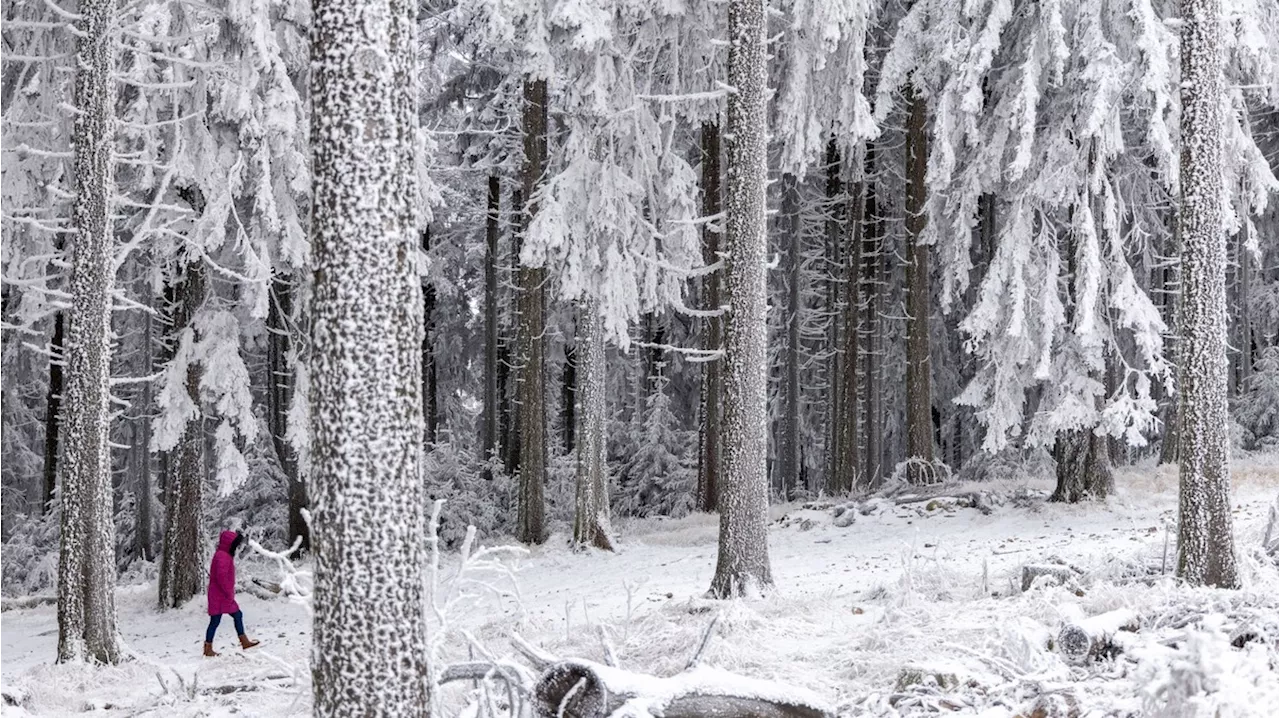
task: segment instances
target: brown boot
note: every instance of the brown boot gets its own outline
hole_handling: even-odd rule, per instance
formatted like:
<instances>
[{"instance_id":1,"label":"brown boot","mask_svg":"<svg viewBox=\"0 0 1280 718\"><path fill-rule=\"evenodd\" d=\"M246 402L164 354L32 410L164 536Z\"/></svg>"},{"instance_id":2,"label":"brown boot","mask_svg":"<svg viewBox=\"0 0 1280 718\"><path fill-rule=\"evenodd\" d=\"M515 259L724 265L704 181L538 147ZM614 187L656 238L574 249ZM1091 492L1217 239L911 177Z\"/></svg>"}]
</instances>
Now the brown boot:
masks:
<instances>
[{"instance_id":1,"label":"brown boot","mask_svg":"<svg viewBox=\"0 0 1280 718\"><path fill-rule=\"evenodd\" d=\"M250 639L247 635L241 634L239 637L242 649L246 650L255 646L259 645L259 641Z\"/></svg>"},{"instance_id":2,"label":"brown boot","mask_svg":"<svg viewBox=\"0 0 1280 718\"><path fill-rule=\"evenodd\" d=\"M203 655L206 657L216 657L220 655L220 654L214 651L213 648L212 643L204 642Z\"/></svg>"}]
</instances>

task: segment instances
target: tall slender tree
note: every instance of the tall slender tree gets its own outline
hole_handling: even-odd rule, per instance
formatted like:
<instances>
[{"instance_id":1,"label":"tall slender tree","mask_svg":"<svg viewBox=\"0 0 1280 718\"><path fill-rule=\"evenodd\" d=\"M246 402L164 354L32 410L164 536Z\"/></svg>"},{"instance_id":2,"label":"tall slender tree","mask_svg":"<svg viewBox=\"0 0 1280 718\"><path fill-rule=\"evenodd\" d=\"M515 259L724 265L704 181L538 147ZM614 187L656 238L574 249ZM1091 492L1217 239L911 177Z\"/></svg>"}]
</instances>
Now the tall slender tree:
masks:
<instances>
[{"instance_id":1,"label":"tall slender tree","mask_svg":"<svg viewBox=\"0 0 1280 718\"><path fill-rule=\"evenodd\" d=\"M719 489L720 527L717 565L709 593L721 599L770 586L773 582L767 542L768 479L766 469L768 434L767 399L767 305L765 273L766 117L766 74L765 9L763 0L730 0L728 11L728 82L734 89L727 102L727 131L728 137L726 211L726 291L729 310L724 326L723 467Z\"/></svg>"},{"instance_id":2,"label":"tall slender tree","mask_svg":"<svg viewBox=\"0 0 1280 718\"><path fill-rule=\"evenodd\" d=\"M112 25L116 8L114 0L85 0L79 7L77 62L74 95L76 114L73 132L75 192L72 221L75 232L69 287L72 300L65 350L67 383L63 403L60 473L61 529L58 580L58 661L117 663L121 659L114 600L115 570L115 530L108 444L110 385L110 317L114 259L111 223L113 114L115 87L113 76L116 42Z\"/></svg>"},{"instance_id":3,"label":"tall slender tree","mask_svg":"<svg viewBox=\"0 0 1280 718\"><path fill-rule=\"evenodd\" d=\"M197 258L188 262L181 279L176 281L176 305L171 315L174 332L175 355L169 370L182 373L177 381L168 382L161 395L166 404L181 404L191 408L172 444L166 442L159 448L169 452L166 500L166 517L161 556L158 596L160 608L178 608L205 588L205 571L202 532L203 489L207 476L205 461L206 440L204 414L201 405L201 383L205 366L192 358L196 341L195 318L206 298L207 282L203 259ZM195 200L197 211L203 210L203 202ZM167 397L167 391L176 391L181 396Z\"/></svg>"},{"instance_id":4,"label":"tall slender tree","mask_svg":"<svg viewBox=\"0 0 1280 718\"><path fill-rule=\"evenodd\" d=\"M1179 475L1180 479L1178 576L1191 583L1231 588L1238 585L1229 494L1230 483L1227 396L1226 238L1223 207L1223 16L1221 0L1181 0L1181 204L1179 218L1181 245L1181 271L1179 373Z\"/></svg>"},{"instance_id":5,"label":"tall slender tree","mask_svg":"<svg viewBox=\"0 0 1280 718\"><path fill-rule=\"evenodd\" d=\"M909 479L917 482L928 478L932 472L934 435L932 410L930 330L931 308L929 265L929 246L925 243L926 207L928 200L927 172L928 162L927 101L913 83L908 83L905 93L908 105L906 163L907 190L906 195L907 260L906 264L907 356L907 451Z\"/></svg>"},{"instance_id":6,"label":"tall slender tree","mask_svg":"<svg viewBox=\"0 0 1280 718\"><path fill-rule=\"evenodd\" d=\"M603 322L597 302L588 298L582 301L576 325L580 382L576 393L581 409L577 414L580 423L576 449L578 453L574 531L574 543L613 551L609 520L609 501L607 483L605 420L606 416L606 376Z\"/></svg>"},{"instance_id":7,"label":"tall slender tree","mask_svg":"<svg viewBox=\"0 0 1280 718\"><path fill-rule=\"evenodd\" d=\"M546 539L544 488L546 476L545 329L544 286L546 271L542 266L530 266L522 262L517 273L519 315L517 325L516 350L518 367L519 494L516 538L525 543L540 543ZM535 193L542 179L547 160L547 79L531 77L524 79L524 106L523 123L524 143L523 196L526 200L524 227L528 228L538 208Z\"/></svg>"},{"instance_id":8,"label":"tall slender tree","mask_svg":"<svg viewBox=\"0 0 1280 718\"><path fill-rule=\"evenodd\" d=\"M695 506L700 511L716 511L721 461L722 431L721 403L724 360L718 359L704 363L700 395L700 414L698 472L698 485ZM721 185L721 151L719 123L704 122L700 130L702 212L705 217L718 216L722 208ZM705 309L713 313L705 319L704 350L720 351L723 341L723 319L718 312L722 303L721 272L711 272L704 277L702 299ZM703 262L708 266L720 261L720 226L705 222L702 228Z\"/></svg>"},{"instance_id":9,"label":"tall slender tree","mask_svg":"<svg viewBox=\"0 0 1280 718\"><path fill-rule=\"evenodd\" d=\"M411 0L318 0L311 33L312 150L314 193L311 233L314 255L312 319L312 474L316 563L312 669L315 714L322 717L428 715L430 711L424 583L426 567L426 497L420 471L424 435L421 351L423 333L422 294L416 259L419 236L414 149L417 143L415 2Z\"/></svg>"}]
</instances>

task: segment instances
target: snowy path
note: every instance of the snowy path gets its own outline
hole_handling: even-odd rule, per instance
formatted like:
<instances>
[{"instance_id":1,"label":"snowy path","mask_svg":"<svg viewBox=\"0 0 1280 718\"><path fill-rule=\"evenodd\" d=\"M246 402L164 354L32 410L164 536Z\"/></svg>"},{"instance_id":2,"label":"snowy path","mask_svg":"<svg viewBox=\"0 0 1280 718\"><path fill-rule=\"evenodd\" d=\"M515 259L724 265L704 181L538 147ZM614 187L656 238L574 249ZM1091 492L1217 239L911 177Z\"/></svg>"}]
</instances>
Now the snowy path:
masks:
<instances>
[{"instance_id":1,"label":"snowy path","mask_svg":"<svg viewBox=\"0 0 1280 718\"><path fill-rule=\"evenodd\" d=\"M521 562L520 585L525 615L510 601L473 611L460 622L484 645L502 655L513 630L559 654L600 658L599 622L606 624L622 666L666 675L683 667L714 610L725 613L704 660L728 669L803 685L844 706L842 714L881 715L869 704L854 712L848 702L869 692L889 693L903 665L921 661L987 686L1000 678L973 653L1001 653L1010 639L1058 628L1060 605L1074 603L1090 614L1121 606L1152 607L1223 594L1174 588L1171 581L1092 588L1079 595L1060 587L1019 594L1013 584L1021 565L1055 555L1088 571L1112 577L1118 568L1142 558L1159 563L1165 537L1163 527L1176 511L1176 470L1165 468L1119 472L1119 494L1104 506L1001 505L989 516L969 508L927 511L924 504L894 507L837 529L828 512L776 506L769 539L778 591L764 599L718 604L701 599L713 572L716 548L716 517L698 516L676 521L644 521L618 527L626 540L619 555L571 553L558 535ZM5 694L25 696L21 708L4 707L3 715L66 715L93 706L110 707L98 715L306 715L310 710L305 669L294 684L290 666L302 666L310 648L308 621L300 606L243 595L240 599L250 633L264 644L246 653L232 647L235 633L227 621L218 635L219 659L202 659L203 600L165 614L154 609L154 586L121 588L117 600L122 634L141 660L117 668L97 669L50 666L57 642L54 607L6 611L0 618ZM1256 544L1276 495L1275 457L1262 457L1236 467L1235 528L1242 554ZM1232 665L1241 702L1268 716L1280 691L1264 653L1241 651ZM1275 605L1276 567L1245 559L1246 602ZM1135 707L1139 698L1132 679L1078 686L1084 693L1107 705ZM1045 677L1069 676L1053 655L1035 652L1025 660Z\"/></svg>"}]
</instances>

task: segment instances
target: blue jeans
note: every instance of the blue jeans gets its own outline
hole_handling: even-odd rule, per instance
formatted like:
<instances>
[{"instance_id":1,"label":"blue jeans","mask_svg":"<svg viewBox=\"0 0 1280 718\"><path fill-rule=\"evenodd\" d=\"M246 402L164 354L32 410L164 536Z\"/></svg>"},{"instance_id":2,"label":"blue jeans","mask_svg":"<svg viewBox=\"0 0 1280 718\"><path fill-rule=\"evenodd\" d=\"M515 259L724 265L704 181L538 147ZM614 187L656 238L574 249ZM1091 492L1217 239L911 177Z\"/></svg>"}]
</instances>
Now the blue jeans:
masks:
<instances>
[{"instance_id":1,"label":"blue jeans","mask_svg":"<svg viewBox=\"0 0 1280 718\"><path fill-rule=\"evenodd\" d=\"M222 614L211 615L205 638L205 643L212 643L221 620ZM231 615L234 621L235 628L239 637L245 635L245 631L242 611L237 611Z\"/></svg>"}]
</instances>

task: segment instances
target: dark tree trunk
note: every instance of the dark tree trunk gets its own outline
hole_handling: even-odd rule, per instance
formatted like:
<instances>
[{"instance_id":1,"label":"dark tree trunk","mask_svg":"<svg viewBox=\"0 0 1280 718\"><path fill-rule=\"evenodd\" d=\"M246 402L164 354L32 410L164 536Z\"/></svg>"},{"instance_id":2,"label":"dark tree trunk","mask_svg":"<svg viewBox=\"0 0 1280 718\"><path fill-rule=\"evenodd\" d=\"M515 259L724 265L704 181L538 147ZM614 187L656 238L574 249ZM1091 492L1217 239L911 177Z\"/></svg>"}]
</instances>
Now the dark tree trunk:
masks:
<instances>
[{"instance_id":1,"label":"dark tree trunk","mask_svg":"<svg viewBox=\"0 0 1280 718\"><path fill-rule=\"evenodd\" d=\"M839 365L837 407L835 415L835 448L832 471L828 488L832 495L846 494L858 484L860 470L858 459L858 371L860 336L860 305L859 278L863 229L864 197L865 180L855 184L850 203L851 210L845 234L845 246L842 270L845 291L842 311L841 354Z\"/></svg>"},{"instance_id":2,"label":"dark tree trunk","mask_svg":"<svg viewBox=\"0 0 1280 718\"><path fill-rule=\"evenodd\" d=\"M703 376L700 401L701 409L697 510L709 512L717 510L721 447L721 406L723 394L723 358L703 363ZM707 122L701 126L701 178L703 197L703 216L717 216L722 211L720 153L720 129L718 124ZM703 261L708 265L720 261L720 228L725 224L721 218L714 227L704 223L702 231ZM721 307L721 270L705 275L703 304L705 309L715 311ZM706 333L703 348L709 350L721 350L723 341L723 316L717 315L705 319Z\"/></svg>"},{"instance_id":3,"label":"dark tree trunk","mask_svg":"<svg viewBox=\"0 0 1280 718\"><path fill-rule=\"evenodd\" d=\"M783 239L789 255L788 273L787 322L787 344L785 384L785 405L777 475L775 479L777 493L784 501L788 500L793 487L798 486L801 462L800 430L801 376L801 287L803 264L803 235L800 218L800 198L796 175L787 172L783 177L781 218Z\"/></svg>"},{"instance_id":4,"label":"dark tree trunk","mask_svg":"<svg viewBox=\"0 0 1280 718\"><path fill-rule=\"evenodd\" d=\"M498 446L499 430L499 393L500 389L498 311L499 296L498 275L498 245L500 210L500 182L498 176L492 174L488 179L488 205L486 225L485 290L486 296L485 315L484 398L483 434L483 457L486 462L492 460ZM492 479L492 474L487 467L484 473L486 479Z\"/></svg>"},{"instance_id":5,"label":"dark tree trunk","mask_svg":"<svg viewBox=\"0 0 1280 718\"><path fill-rule=\"evenodd\" d=\"M1106 436L1096 436L1091 428L1060 432L1057 436L1053 451L1057 466L1056 471L1057 485L1050 501L1074 503L1084 500L1101 500L1114 490L1114 481Z\"/></svg>"},{"instance_id":6,"label":"dark tree trunk","mask_svg":"<svg viewBox=\"0 0 1280 718\"><path fill-rule=\"evenodd\" d=\"M929 249L921 240L926 224L928 140L926 131L927 115L926 99L909 83L905 92L909 103L906 145L906 219L908 260L906 266L907 300L907 456L911 462L907 477L913 482L920 482L932 477L933 447L934 438L932 414L931 367L929 328L931 311Z\"/></svg>"},{"instance_id":7,"label":"dark tree trunk","mask_svg":"<svg viewBox=\"0 0 1280 718\"><path fill-rule=\"evenodd\" d=\"M566 341L564 348L564 361L562 369L561 396L561 416L563 449L566 454L573 452L575 445L575 432L576 428L575 407L578 385L577 372L576 339L571 339Z\"/></svg>"},{"instance_id":8,"label":"dark tree trunk","mask_svg":"<svg viewBox=\"0 0 1280 718\"><path fill-rule=\"evenodd\" d=\"M863 329L860 334L863 341L863 359L864 411L865 457L863 463L863 473L867 478L868 489L878 489L884 478L884 424L882 406L882 391L877 389L881 378L881 303L884 267L882 244L884 232L876 191L876 145L870 142L867 148L867 178L863 183L863 191L867 193L861 248L859 285L863 302Z\"/></svg>"},{"instance_id":9,"label":"dark tree trunk","mask_svg":"<svg viewBox=\"0 0 1280 718\"><path fill-rule=\"evenodd\" d=\"M517 350L519 366L518 402L520 441L519 495L516 538L523 543L540 543L546 539L544 493L546 462L546 431L544 309L544 293L545 269L521 265L518 272L519 314L517 329ZM529 199L523 226L527 228L538 207L532 199L545 168L547 156L547 80L526 78L524 84L523 124L525 161L523 171L524 196Z\"/></svg>"},{"instance_id":10,"label":"dark tree trunk","mask_svg":"<svg viewBox=\"0 0 1280 718\"><path fill-rule=\"evenodd\" d=\"M826 485L808 487L812 490L829 488L834 473L837 421L839 410L841 353L840 346L842 315L841 311L843 283L840 269L843 265L844 217L846 204L842 199L844 184L841 178L841 156L834 136L828 143L826 150L825 212L827 216L824 229L826 261L825 271L827 277L825 303L827 318L826 345L822 348L830 355L826 365L827 388L825 446L826 465L823 478Z\"/></svg>"},{"instance_id":11,"label":"dark tree trunk","mask_svg":"<svg viewBox=\"0 0 1280 718\"><path fill-rule=\"evenodd\" d=\"M289 411L293 401L294 373L290 364L293 330L290 325L290 319L293 315L291 276L277 275L273 281L272 298L268 312L270 384L268 395L270 403L269 424L274 448L287 482L288 500L288 539L302 536L301 553L310 551L309 529L302 512L309 507L305 483L299 475L296 452L287 439Z\"/></svg>"},{"instance_id":12,"label":"dark tree trunk","mask_svg":"<svg viewBox=\"0 0 1280 718\"><path fill-rule=\"evenodd\" d=\"M197 407L197 416L188 422L170 456L166 523L158 581L160 608L177 608L204 590L204 553L201 532L203 486L205 475L205 451L204 413L200 408L199 387L203 371L199 364L193 361L187 367L186 387L188 394ZM187 264L184 277L177 287L178 303L174 310L173 323L175 349L183 333L194 332L193 321L198 310L204 301L207 290L205 272L201 258ZM202 200L196 208L198 212L203 210Z\"/></svg>"},{"instance_id":13,"label":"dark tree trunk","mask_svg":"<svg viewBox=\"0 0 1280 718\"><path fill-rule=\"evenodd\" d=\"M147 561L154 561L153 479L151 445L152 428L150 415L154 402L152 381L140 384L140 405L144 413L142 419L134 424L135 478L136 512L134 548L137 556ZM143 376L150 376L154 371L154 322L151 313L145 312L142 318L143 332L142 344L144 353ZM139 297L146 297L147 305L151 305L149 289L145 277L139 281Z\"/></svg>"},{"instance_id":14,"label":"dark tree trunk","mask_svg":"<svg viewBox=\"0 0 1280 718\"><path fill-rule=\"evenodd\" d=\"M519 373L513 376L511 371L517 358L513 354L518 336L513 337L510 332L502 341L499 358L499 389L502 405L501 420L502 424L501 431L505 468L508 475L514 475L520 469L520 426L517 414L518 399L517 395ZM518 187L513 191L510 230L510 251L508 257L508 278L519 280L519 256L524 209L523 202L523 190ZM513 321L518 322L520 296L518 287L516 295L512 300L516 305Z\"/></svg>"},{"instance_id":15,"label":"dark tree trunk","mask_svg":"<svg viewBox=\"0 0 1280 718\"><path fill-rule=\"evenodd\" d=\"M63 387L63 356L62 352L64 340L64 312L56 312L54 319L54 328L50 349L49 376L45 420L44 472L42 510L46 513L50 510L56 487L58 448L58 432L59 416Z\"/></svg>"},{"instance_id":16,"label":"dark tree trunk","mask_svg":"<svg viewBox=\"0 0 1280 718\"><path fill-rule=\"evenodd\" d=\"M434 285L429 278L425 278L422 285L424 316L424 334L422 342L423 392L423 407L425 426L425 440L429 443L434 443L437 439L439 420L439 413L437 393L437 372L434 349L435 333L435 316L436 294ZM431 235L429 228L422 231L421 246L424 253L428 255L431 248Z\"/></svg>"}]
</instances>

